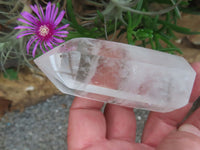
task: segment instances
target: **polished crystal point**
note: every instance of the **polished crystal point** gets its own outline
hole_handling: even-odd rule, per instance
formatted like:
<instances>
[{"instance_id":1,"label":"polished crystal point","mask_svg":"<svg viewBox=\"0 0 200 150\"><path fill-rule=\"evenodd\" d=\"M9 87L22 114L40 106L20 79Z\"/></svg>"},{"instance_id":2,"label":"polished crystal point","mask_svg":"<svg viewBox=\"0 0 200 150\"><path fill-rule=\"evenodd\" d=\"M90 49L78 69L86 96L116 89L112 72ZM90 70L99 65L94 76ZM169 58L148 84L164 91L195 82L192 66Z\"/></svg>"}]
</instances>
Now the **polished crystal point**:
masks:
<instances>
[{"instance_id":1,"label":"polished crystal point","mask_svg":"<svg viewBox=\"0 0 200 150\"><path fill-rule=\"evenodd\" d=\"M164 112L168 112L183 107L188 103L195 78L196 73L183 57L178 56L152 50L145 48L114 42L94 39L86 38L77 38L70 40L35 59L37 65L62 93L88 98L94 100L117 104L130 107L139 108L155 111Z\"/></svg>"}]
</instances>

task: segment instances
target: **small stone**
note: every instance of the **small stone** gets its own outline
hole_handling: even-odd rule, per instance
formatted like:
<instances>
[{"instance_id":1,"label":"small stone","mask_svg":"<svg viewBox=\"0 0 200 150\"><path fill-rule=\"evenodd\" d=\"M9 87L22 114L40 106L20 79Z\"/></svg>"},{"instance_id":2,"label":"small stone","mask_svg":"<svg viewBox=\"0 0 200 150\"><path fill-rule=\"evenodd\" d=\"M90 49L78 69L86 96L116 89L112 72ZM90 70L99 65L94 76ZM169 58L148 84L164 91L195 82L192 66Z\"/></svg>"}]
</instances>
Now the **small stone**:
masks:
<instances>
[{"instance_id":1,"label":"small stone","mask_svg":"<svg viewBox=\"0 0 200 150\"><path fill-rule=\"evenodd\" d=\"M25 88L25 91L32 91L36 88L33 86L29 86Z\"/></svg>"},{"instance_id":2,"label":"small stone","mask_svg":"<svg viewBox=\"0 0 200 150\"><path fill-rule=\"evenodd\" d=\"M174 41L179 44L182 42L182 39L180 38Z\"/></svg>"},{"instance_id":3,"label":"small stone","mask_svg":"<svg viewBox=\"0 0 200 150\"><path fill-rule=\"evenodd\" d=\"M121 43L114 42L95 39L83 38L75 38L59 46L37 58L35 62L38 66L54 84L60 91L66 94L88 98L94 100L117 104L130 107L139 108L155 111L164 112L168 112L183 107L188 103L192 89L196 74L193 69L186 60L182 57L144 48Z\"/></svg>"},{"instance_id":4,"label":"small stone","mask_svg":"<svg viewBox=\"0 0 200 150\"><path fill-rule=\"evenodd\" d=\"M137 120L141 121L140 120L142 119L141 116L137 116Z\"/></svg>"},{"instance_id":5,"label":"small stone","mask_svg":"<svg viewBox=\"0 0 200 150\"><path fill-rule=\"evenodd\" d=\"M194 35L192 35L188 36L188 38L192 43L196 45L200 45L200 35L198 34Z\"/></svg>"},{"instance_id":6,"label":"small stone","mask_svg":"<svg viewBox=\"0 0 200 150\"><path fill-rule=\"evenodd\" d=\"M45 79L43 76L35 74L33 74L33 78L34 77L42 81L46 80Z\"/></svg>"},{"instance_id":7,"label":"small stone","mask_svg":"<svg viewBox=\"0 0 200 150\"><path fill-rule=\"evenodd\" d=\"M65 108L66 110L67 106L66 104L62 104L61 106L64 110Z\"/></svg>"}]
</instances>

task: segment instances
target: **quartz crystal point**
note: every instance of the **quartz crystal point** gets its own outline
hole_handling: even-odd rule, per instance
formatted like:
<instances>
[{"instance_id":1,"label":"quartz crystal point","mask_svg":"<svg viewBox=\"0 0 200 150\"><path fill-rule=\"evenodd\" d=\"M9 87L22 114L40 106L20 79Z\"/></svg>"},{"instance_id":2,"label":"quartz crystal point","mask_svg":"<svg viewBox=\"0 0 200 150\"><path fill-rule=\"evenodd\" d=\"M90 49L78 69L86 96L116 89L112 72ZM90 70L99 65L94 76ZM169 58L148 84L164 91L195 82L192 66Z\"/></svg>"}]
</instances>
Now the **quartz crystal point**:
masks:
<instances>
[{"instance_id":1,"label":"quartz crystal point","mask_svg":"<svg viewBox=\"0 0 200 150\"><path fill-rule=\"evenodd\" d=\"M94 100L117 104L130 107L139 108L161 112L168 112L185 106L189 100L196 74L195 72L185 59L179 56L169 54L145 48L120 43L94 39L86 38L77 38L70 40L35 59L37 65L62 93L88 98Z\"/></svg>"}]
</instances>

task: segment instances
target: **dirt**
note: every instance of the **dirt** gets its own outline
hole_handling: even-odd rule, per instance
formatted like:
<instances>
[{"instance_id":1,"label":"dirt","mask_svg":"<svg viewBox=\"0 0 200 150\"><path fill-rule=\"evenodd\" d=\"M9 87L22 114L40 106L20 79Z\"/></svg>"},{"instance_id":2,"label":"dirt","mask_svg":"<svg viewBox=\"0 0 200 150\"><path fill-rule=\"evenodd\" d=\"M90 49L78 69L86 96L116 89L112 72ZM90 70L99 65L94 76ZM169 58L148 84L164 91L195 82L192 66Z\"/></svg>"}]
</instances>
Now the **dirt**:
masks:
<instances>
[{"instance_id":1,"label":"dirt","mask_svg":"<svg viewBox=\"0 0 200 150\"><path fill-rule=\"evenodd\" d=\"M28 68L25 68L18 73L18 80L10 80L6 78L1 74L0 77L0 98L3 98L7 100L11 101L11 105L10 109L13 110L23 110L25 106L26 107L37 103L48 98L49 97L56 94L61 94L53 84L41 73L35 73L31 72ZM5 103L5 108L7 105ZM6 108L4 109L7 110Z\"/></svg>"},{"instance_id":2,"label":"dirt","mask_svg":"<svg viewBox=\"0 0 200 150\"><path fill-rule=\"evenodd\" d=\"M44 74L40 73L35 73L30 70L31 69L26 68L22 70L21 70L18 75L18 80L11 80L4 78L2 74L0 76L0 114L4 113L9 110L22 110L26 107L32 105L33 105L50 97L53 95L61 94L58 90L47 78ZM189 63L200 61L200 51L199 47L200 39L200 35L185 35L176 33L178 40L174 41L174 44L178 47L183 51L183 55L181 55L187 59ZM199 27L200 21L200 16L195 15L183 14L182 13L182 18L178 21L178 25L189 28L193 31L200 31ZM126 42L125 38L119 40L122 41L126 43Z\"/></svg>"},{"instance_id":3,"label":"dirt","mask_svg":"<svg viewBox=\"0 0 200 150\"><path fill-rule=\"evenodd\" d=\"M194 35L187 35L176 33L175 34L178 38L175 42L174 40L174 44L178 47L183 51L183 55L181 55L187 59L189 63L200 61L200 34ZM188 28L192 31L196 31L200 32L199 26L200 22L200 15L184 14L182 14L182 17L177 23L179 26Z\"/></svg>"},{"instance_id":4,"label":"dirt","mask_svg":"<svg viewBox=\"0 0 200 150\"><path fill-rule=\"evenodd\" d=\"M0 98L0 117L2 117L3 116L5 112L9 111L10 107L11 107L11 103L13 103L11 101L3 98Z\"/></svg>"}]
</instances>

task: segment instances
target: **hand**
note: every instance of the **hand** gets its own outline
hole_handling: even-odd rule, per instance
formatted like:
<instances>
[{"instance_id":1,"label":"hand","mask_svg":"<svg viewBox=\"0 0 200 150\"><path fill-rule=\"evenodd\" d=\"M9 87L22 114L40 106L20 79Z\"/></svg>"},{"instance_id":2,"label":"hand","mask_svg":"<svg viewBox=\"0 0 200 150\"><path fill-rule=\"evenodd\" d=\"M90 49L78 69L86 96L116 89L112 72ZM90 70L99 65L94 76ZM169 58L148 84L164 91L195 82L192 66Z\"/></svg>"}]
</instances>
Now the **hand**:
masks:
<instances>
[{"instance_id":1,"label":"hand","mask_svg":"<svg viewBox=\"0 0 200 150\"><path fill-rule=\"evenodd\" d=\"M136 123L134 113L132 109L124 107L111 104L107 104L103 115L102 111L101 113L102 102L98 102L76 97L71 107L69 116L68 139L67 137L68 146L68 150L191 150L200 150L200 108L197 109L188 119L183 122L182 121L190 109L193 103L198 97L200 94L200 63L196 63L191 66L197 71L197 75L191 96L189 104L182 108L168 113L161 113L151 112L148 118L143 134L141 143L135 143Z\"/></svg>"}]
</instances>

